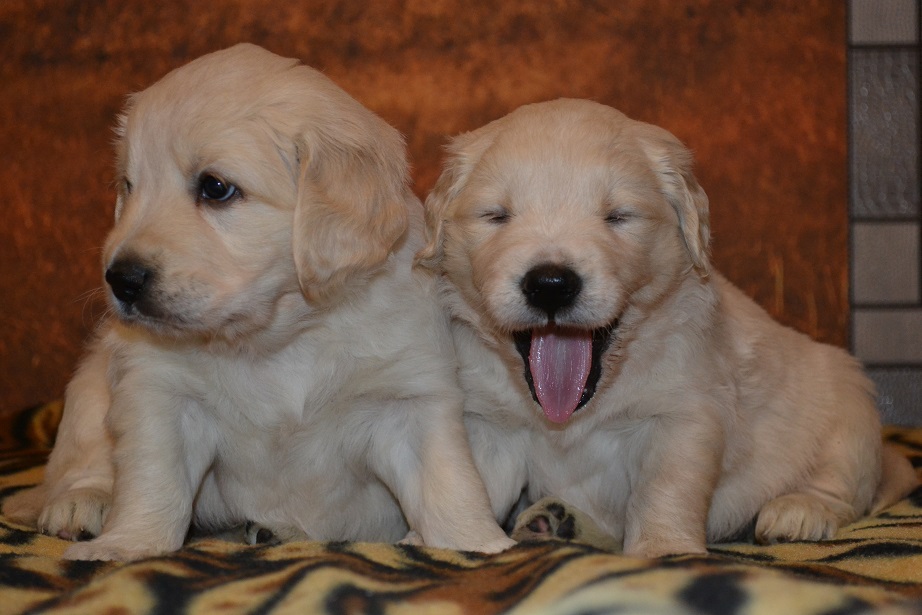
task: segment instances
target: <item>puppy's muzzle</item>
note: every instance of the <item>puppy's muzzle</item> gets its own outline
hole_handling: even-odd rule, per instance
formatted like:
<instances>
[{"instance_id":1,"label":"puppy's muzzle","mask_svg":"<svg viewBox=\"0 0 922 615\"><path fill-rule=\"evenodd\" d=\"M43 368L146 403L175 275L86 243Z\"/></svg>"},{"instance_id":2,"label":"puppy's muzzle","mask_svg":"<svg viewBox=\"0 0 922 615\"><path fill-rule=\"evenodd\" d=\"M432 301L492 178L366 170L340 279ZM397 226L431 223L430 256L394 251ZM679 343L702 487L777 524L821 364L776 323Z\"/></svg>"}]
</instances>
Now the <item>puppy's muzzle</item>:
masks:
<instances>
[{"instance_id":1,"label":"puppy's muzzle","mask_svg":"<svg viewBox=\"0 0 922 615\"><path fill-rule=\"evenodd\" d=\"M149 292L153 275L153 271L134 259L121 259L116 261L105 271L105 280L109 285L113 295L118 301L123 309L129 309L144 299Z\"/></svg>"},{"instance_id":2,"label":"puppy's muzzle","mask_svg":"<svg viewBox=\"0 0 922 615\"><path fill-rule=\"evenodd\" d=\"M547 324L531 329L512 332L513 343L524 360L524 376L533 398L542 408L546 417L554 423L564 423L593 397L601 375L601 357L610 345L613 330L617 325L617 319L609 325L593 329L570 325L559 326L555 321L555 315L576 305L583 288L583 278L570 267L552 263L542 263L530 269L521 279L520 289L528 305L547 314Z\"/></svg>"},{"instance_id":3,"label":"puppy's muzzle","mask_svg":"<svg viewBox=\"0 0 922 615\"><path fill-rule=\"evenodd\" d=\"M574 304L580 293L583 285L581 277L574 271L567 267L554 264L542 264L534 267L525 274L521 282L521 290L525 297L528 304L545 312L552 321L557 312Z\"/></svg>"}]
</instances>

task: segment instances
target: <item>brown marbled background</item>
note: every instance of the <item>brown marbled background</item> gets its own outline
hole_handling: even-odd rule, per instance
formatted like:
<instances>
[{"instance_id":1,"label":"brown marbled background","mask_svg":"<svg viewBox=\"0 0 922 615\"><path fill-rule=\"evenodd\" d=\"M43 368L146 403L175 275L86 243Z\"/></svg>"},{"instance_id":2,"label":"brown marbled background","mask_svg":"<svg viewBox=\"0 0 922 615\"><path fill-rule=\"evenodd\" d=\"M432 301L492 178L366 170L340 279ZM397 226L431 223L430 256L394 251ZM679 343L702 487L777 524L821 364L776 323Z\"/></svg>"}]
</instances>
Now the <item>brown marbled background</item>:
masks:
<instances>
[{"instance_id":1,"label":"brown marbled background","mask_svg":"<svg viewBox=\"0 0 922 615\"><path fill-rule=\"evenodd\" d=\"M847 328L846 138L845 133L845 3L826 0L623 0L618 2L509 0L482 4L454 0L358 1L196 0L2 0L0 8L0 410L60 397L93 323L103 312L99 251L113 212L111 125L125 97L198 55L247 40L318 68L407 135L418 193L424 194L436 179L444 136L479 126L524 103L563 96L591 98L672 130L697 152L699 179L711 198L715 261L720 268L778 318L822 340L844 345Z\"/></svg>"}]
</instances>

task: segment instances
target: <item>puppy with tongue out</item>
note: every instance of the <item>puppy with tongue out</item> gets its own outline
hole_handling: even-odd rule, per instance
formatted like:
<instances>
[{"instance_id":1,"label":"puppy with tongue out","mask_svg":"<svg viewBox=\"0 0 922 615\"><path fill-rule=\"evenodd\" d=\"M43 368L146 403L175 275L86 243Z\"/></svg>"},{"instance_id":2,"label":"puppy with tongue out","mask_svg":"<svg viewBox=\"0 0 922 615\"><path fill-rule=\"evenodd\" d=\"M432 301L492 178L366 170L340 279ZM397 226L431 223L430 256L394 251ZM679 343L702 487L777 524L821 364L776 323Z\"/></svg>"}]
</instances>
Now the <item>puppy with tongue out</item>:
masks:
<instances>
[{"instance_id":1,"label":"puppy with tongue out","mask_svg":"<svg viewBox=\"0 0 922 615\"><path fill-rule=\"evenodd\" d=\"M560 100L526 106L484 127L451 140L444 170L425 205L430 241L417 260L440 274L443 301L451 317L465 399L465 422L474 456L498 519L508 523L520 504L535 504L520 514L517 527L540 537L579 538L582 530L565 519L587 519L627 553L646 556L705 552L707 543L737 536L754 522L754 539L765 542L832 538L838 527L895 500L916 483L909 463L883 448L871 385L851 356L780 325L709 266L708 200L691 171L692 154L666 130L629 119L612 108L588 101Z\"/></svg>"}]
</instances>

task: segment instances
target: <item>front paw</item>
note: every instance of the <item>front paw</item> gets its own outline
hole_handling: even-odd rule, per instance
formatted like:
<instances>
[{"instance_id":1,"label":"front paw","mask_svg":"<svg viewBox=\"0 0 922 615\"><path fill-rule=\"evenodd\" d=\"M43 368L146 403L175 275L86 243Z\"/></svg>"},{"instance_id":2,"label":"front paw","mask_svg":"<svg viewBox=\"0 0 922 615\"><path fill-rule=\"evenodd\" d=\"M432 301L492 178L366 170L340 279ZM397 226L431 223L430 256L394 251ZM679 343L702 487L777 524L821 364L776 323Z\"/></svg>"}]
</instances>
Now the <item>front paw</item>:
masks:
<instances>
[{"instance_id":1,"label":"front paw","mask_svg":"<svg viewBox=\"0 0 922 615\"><path fill-rule=\"evenodd\" d=\"M502 552L514 546L517 542L515 539L507 537L502 537L482 544L473 549L476 552L488 554L493 554Z\"/></svg>"},{"instance_id":2,"label":"front paw","mask_svg":"<svg viewBox=\"0 0 922 615\"><path fill-rule=\"evenodd\" d=\"M106 491L94 488L71 489L56 497L44 506L38 520L38 528L42 533L55 536L67 540L81 541L88 540L100 534L111 504L111 494Z\"/></svg>"},{"instance_id":3,"label":"front paw","mask_svg":"<svg viewBox=\"0 0 922 615\"><path fill-rule=\"evenodd\" d=\"M704 542L693 539L677 537L659 538L652 537L641 539L630 545L625 545L624 554L631 556L652 559L670 556L685 555L702 555L708 553Z\"/></svg>"},{"instance_id":4,"label":"front paw","mask_svg":"<svg viewBox=\"0 0 922 615\"><path fill-rule=\"evenodd\" d=\"M806 493L794 493L781 496L767 503L760 512L757 519L755 531L755 542L762 544L770 544L799 541L815 541L831 539L837 531L838 523L835 513L821 499Z\"/></svg>"},{"instance_id":5,"label":"front paw","mask_svg":"<svg viewBox=\"0 0 922 615\"><path fill-rule=\"evenodd\" d=\"M77 560L133 561L162 554L172 550L141 545L134 540L122 538L106 534L92 540L71 545L64 553L64 559Z\"/></svg>"},{"instance_id":6,"label":"front paw","mask_svg":"<svg viewBox=\"0 0 922 615\"><path fill-rule=\"evenodd\" d=\"M559 540L584 544L611 551L619 551L621 545L617 540L599 527L588 515L557 498L547 497L540 500L522 512L518 517L511 535L516 541L537 540Z\"/></svg>"},{"instance_id":7,"label":"front paw","mask_svg":"<svg viewBox=\"0 0 922 615\"><path fill-rule=\"evenodd\" d=\"M417 546L421 547L426 545L419 533L414 530L409 530L408 533L396 544L401 545Z\"/></svg>"},{"instance_id":8,"label":"front paw","mask_svg":"<svg viewBox=\"0 0 922 615\"><path fill-rule=\"evenodd\" d=\"M508 549L515 545L516 541L506 536L497 527L497 532L500 536L481 543L474 543L470 541L466 541L463 545L452 547L459 550L479 553L490 554L499 553ZM427 546L421 535L414 530L410 530L397 544L423 547Z\"/></svg>"}]
</instances>

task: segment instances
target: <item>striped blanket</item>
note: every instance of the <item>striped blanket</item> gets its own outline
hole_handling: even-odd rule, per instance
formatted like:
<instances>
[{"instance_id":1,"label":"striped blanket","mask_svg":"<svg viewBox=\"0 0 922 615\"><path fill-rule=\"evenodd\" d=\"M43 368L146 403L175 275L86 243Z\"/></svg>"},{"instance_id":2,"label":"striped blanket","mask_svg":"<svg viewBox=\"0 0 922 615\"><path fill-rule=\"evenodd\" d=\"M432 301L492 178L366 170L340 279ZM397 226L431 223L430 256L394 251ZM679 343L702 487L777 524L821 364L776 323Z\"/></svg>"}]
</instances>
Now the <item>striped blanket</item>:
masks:
<instances>
[{"instance_id":1,"label":"striped blanket","mask_svg":"<svg viewBox=\"0 0 922 615\"><path fill-rule=\"evenodd\" d=\"M250 546L212 538L193 539L178 553L127 564L65 561L60 558L68 543L0 517L0 613L465 613L545 613L549 614L628 613L784 613L789 614L922 613L922 488L887 511L843 528L832 541L761 546L749 544L712 544L708 555L645 560L620 556L589 545L561 542L523 543L502 554L489 556L405 545L301 542L275 546ZM55 403L0 418L0 499L40 480L62 407ZM890 428L885 437L898 444L918 468L922 463L922 430Z\"/></svg>"}]
</instances>

